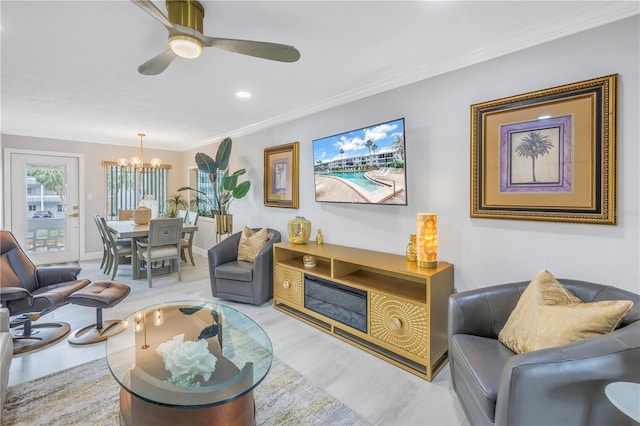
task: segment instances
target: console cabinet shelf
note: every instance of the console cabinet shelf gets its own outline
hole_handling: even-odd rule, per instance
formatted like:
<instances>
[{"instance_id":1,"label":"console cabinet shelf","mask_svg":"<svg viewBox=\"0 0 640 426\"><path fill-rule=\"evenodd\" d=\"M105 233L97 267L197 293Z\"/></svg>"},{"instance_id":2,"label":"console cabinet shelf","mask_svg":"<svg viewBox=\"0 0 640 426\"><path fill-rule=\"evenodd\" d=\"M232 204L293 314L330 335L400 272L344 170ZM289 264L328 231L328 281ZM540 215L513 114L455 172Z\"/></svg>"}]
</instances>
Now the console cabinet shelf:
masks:
<instances>
[{"instance_id":1,"label":"console cabinet shelf","mask_svg":"<svg viewBox=\"0 0 640 426\"><path fill-rule=\"evenodd\" d=\"M448 297L453 291L453 265L442 261L434 269L418 268L415 262L410 262L403 256L330 244L317 245L312 241L301 245L284 242L273 244L274 275L273 302L275 308L339 338L425 379L430 381L447 361L447 315ZM316 266L306 268L302 259L308 255L316 257Z\"/></svg>"}]
</instances>

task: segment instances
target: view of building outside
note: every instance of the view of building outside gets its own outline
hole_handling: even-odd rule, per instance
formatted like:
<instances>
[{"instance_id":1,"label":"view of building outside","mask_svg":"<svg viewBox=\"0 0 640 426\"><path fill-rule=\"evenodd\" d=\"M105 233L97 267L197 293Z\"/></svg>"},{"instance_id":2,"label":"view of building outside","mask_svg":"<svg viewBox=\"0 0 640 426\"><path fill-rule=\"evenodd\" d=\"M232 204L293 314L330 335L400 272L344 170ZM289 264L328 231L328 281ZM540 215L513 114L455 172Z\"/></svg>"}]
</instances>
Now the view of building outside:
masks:
<instances>
[{"instance_id":1,"label":"view of building outside","mask_svg":"<svg viewBox=\"0 0 640 426\"><path fill-rule=\"evenodd\" d=\"M28 168L26 172L27 191L26 198L27 207L26 211L28 227L26 239L26 252L61 250L65 248L65 223L64 194L65 170L61 168L38 168L34 166Z\"/></svg>"}]
</instances>

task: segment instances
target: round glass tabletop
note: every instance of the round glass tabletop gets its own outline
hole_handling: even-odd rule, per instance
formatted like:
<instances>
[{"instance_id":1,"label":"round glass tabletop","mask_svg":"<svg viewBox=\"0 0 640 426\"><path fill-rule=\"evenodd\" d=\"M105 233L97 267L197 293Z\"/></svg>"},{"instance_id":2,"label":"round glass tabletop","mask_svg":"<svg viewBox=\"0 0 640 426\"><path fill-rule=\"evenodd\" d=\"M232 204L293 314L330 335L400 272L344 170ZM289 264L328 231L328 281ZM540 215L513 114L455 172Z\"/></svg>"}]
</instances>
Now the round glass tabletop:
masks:
<instances>
[{"instance_id":1,"label":"round glass tabletop","mask_svg":"<svg viewBox=\"0 0 640 426\"><path fill-rule=\"evenodd\" d=\"M205 301L177 301L151 306L134 313L124 320L125 331L108 338L106 348L108 365L113 375L123 388L132 394L151 403L168 406L193 407L203 407L223 404L247 394L262 381L270 369L272 361L272 344L263 329L247 316L227 306Z\"/></svg>"}]
</instances>

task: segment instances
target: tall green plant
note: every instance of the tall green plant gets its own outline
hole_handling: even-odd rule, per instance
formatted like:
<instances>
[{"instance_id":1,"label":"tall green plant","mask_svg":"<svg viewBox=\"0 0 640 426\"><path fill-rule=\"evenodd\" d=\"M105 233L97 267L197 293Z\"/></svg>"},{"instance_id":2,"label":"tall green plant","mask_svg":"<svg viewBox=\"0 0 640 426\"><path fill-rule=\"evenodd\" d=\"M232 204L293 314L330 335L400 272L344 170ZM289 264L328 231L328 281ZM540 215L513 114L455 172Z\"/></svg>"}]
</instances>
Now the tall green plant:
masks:
<instances>
[{"instance_id":1,"label":"tall green plant","mask_svg":"<svg viewBox=\"0 0 640 426\"><path fill-rule=\"evenodd\" d=\"M210 180L213 184L213 194L214 198L212 202L214 214L229 214L229 208L233 200L242 198L247 195L250 188L250 182L246 181L238 183L238 178L246 173L246 169L241 169L230 174L228 168L232 147L232 140L226 137L220 144L216 153L215 159L204 153L198 152L195 157L195 160L199 170L207 174ZM191 190L207 196L204 192L194 188L188 187L182 187L177 191Z\"/></svg>"}]
</instances>

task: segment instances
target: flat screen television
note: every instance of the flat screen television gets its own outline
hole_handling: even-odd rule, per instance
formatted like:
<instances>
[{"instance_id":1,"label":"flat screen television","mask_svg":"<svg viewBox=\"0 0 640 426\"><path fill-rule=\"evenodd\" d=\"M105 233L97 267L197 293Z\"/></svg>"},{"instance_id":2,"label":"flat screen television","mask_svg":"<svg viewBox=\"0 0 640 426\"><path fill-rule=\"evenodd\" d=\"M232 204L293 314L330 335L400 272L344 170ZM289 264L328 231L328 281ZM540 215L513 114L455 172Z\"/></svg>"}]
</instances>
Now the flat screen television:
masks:
<instances>
[{"instance_id":1,"label":"flat screen television","mask_svg":"<svg viewBox=\"0 0 640 426\"><path fill-rule=\"evenodd\" d=\"M315 199L319 202L394 205L407 205L404 118L393 120L319 139L313 140L313 160L315 191Z\"/></svg>"}]
</instances>

